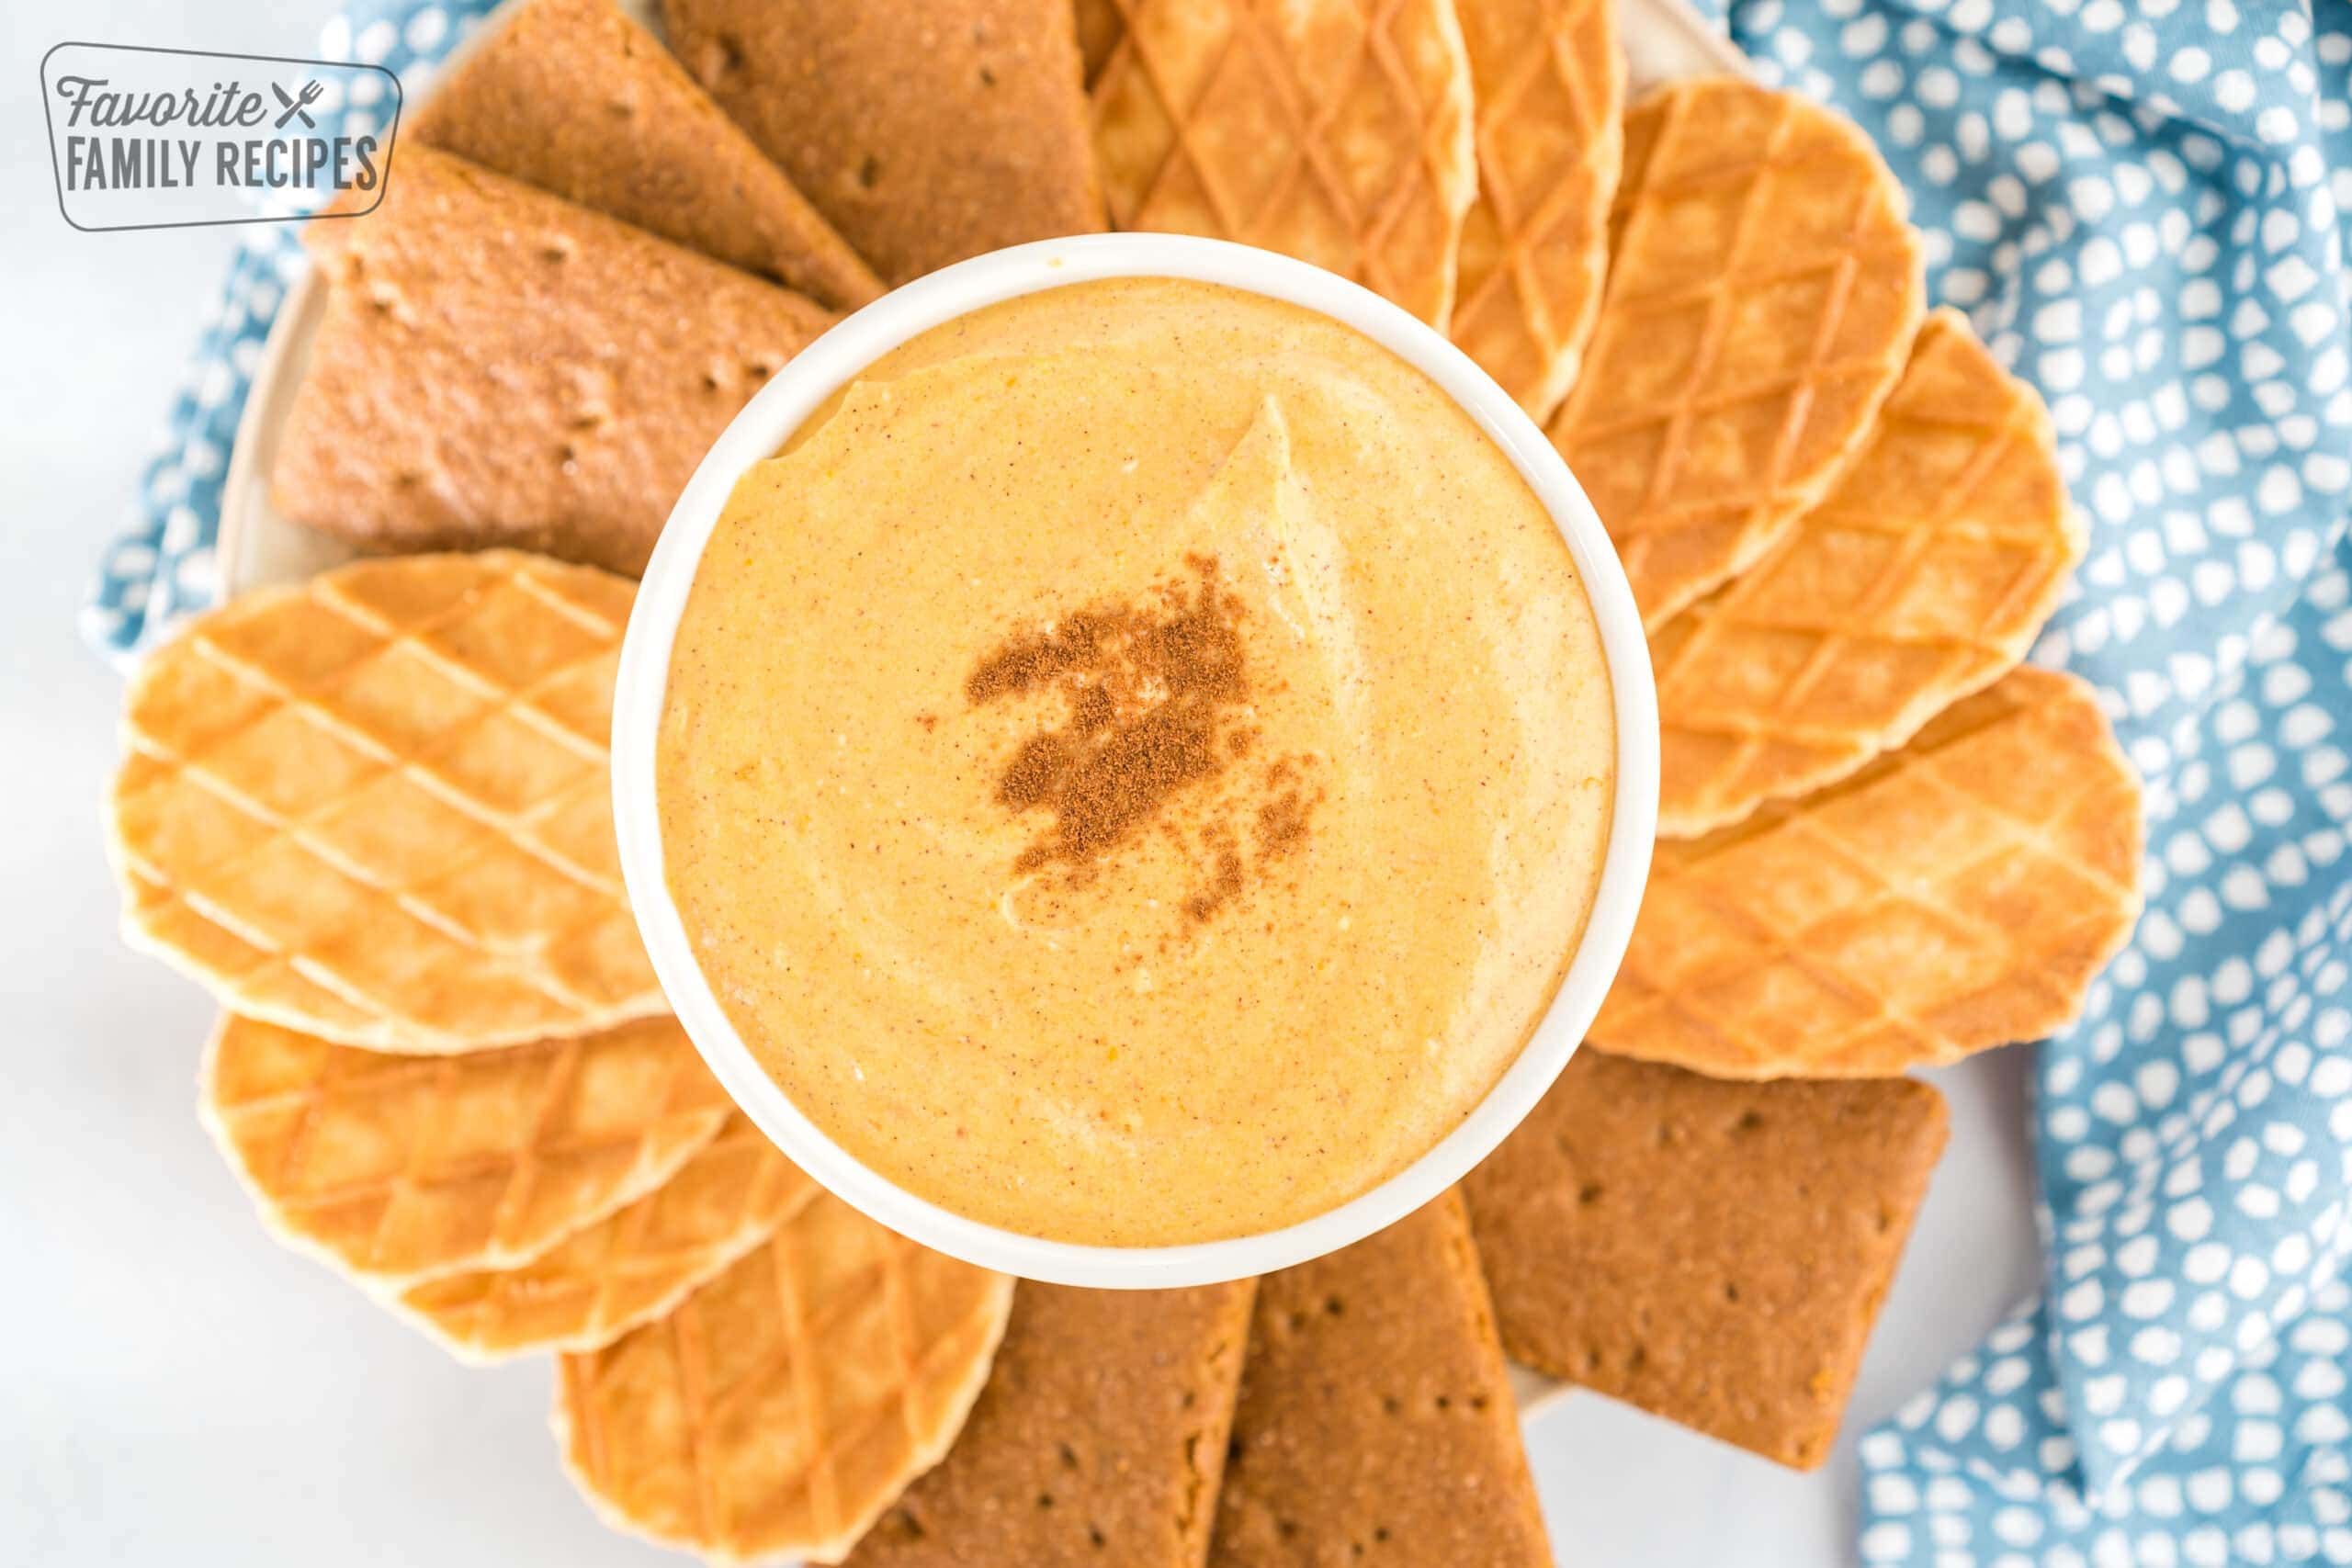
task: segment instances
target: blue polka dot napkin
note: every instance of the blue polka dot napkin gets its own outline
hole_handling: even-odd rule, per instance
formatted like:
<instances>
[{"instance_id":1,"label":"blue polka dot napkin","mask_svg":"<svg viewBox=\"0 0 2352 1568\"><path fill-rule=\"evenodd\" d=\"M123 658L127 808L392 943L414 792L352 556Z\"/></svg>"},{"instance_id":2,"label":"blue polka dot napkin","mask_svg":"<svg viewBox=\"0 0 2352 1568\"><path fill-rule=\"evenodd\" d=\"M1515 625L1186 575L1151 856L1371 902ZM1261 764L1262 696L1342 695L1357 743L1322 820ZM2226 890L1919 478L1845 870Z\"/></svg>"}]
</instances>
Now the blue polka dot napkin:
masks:
<instances>
[{"instance_id":1,"label":"blue polka dot napkin","mask_svg":"<svg viewBox=\"0 0 2352 1568\"><path fill-rule=\"evenodd\" d=\"M1908 187L1929 248L1931 293L1966 310L1995 352L2049 396L2067 479L2092 530L2077 588L2033 656L2092 679L2148 787L2148 913L2074 1030L2042 1048L2037 1109L2047 1287L1888 1423L1862 1437L1861 1556L1870 1564L2352 1562L2352 1291L2343 1278L2352 1246L2352 294L2345 253L2352 196L2352 0L1709 0L1765 76L1832 104L1863 125ZM87 631L104 649L132 651L216 590L210 553L222 468L251 369L300 253L277 228L240 254L126 534L109 551ZM331 26L321 52L421 74L487 6L479 0L363 8Z\"/></svg>"},{"instance_id":2,"label":"blue polka dot napkin","mask_svg":"<svg viewBox=\"0 0 2352 1568\"><path fill-rule=\"evenodd\" d=\"M96 586L82 613L85 639L101 652L125 664L167 632L176 620L213 604L220 588L215 548L229 455L254 372L288 288L308 265L293 222L254 225L232 261L220 300L206 321L168 413L164 437L141 477L128 522L103 551ZM495 0L360 0L328 23L318 41L319 59L383 65L398 75L411 99L465 31L493 7ZM386 106L336 101L317 115L327 134L378 129Z\"/></svg>"},{"instance_id":3,"label":"blue polka dot napkin","mask_svg":"<svg viewBox=\"0 0 2352 1568\"><path fill-rule=\"evenodd\" d=\"M2036 1106L2046 1286L1932 1388L1862 1438L1861 1558L1870 1564L2352 1562L2352 1400L2346 1396L2352 1246L2352 302L2344 252L2352 201L2352 3L2235 5L2227 0L1732 0L1728 25L1766 76L1832 103L1864 126L1908 188L1929 246L1931 295L1963 307L1996 353L2049 397L2067 479L2092 528L2078 588L2033 655L2092 679L2148 786L2148 913L2074 1029L2041 1050Z\"/></svg>"}]
</instances>

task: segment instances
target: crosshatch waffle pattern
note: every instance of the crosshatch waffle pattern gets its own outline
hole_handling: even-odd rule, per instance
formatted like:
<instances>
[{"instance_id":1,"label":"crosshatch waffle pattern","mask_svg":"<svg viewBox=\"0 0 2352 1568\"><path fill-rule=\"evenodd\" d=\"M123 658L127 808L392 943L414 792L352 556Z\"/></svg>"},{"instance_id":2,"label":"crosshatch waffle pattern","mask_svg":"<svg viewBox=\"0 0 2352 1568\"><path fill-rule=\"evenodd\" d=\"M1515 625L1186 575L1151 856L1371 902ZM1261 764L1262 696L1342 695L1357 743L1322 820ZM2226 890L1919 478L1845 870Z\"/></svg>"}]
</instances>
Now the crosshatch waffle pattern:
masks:
<instances>
[{"instance_id":1,"label":"crosshatch waffle pattern","mask_svg":"<svg viewBox=\"0 0 2352 1568\"><path fill-rule=\"evenodd\" d=\"M1011 1306L1013 1280L919 1247L820 1192L757 1248L669 1314L594 1353L561 1357L554 1422L567 1468L593 1504L616 1527L725 1562L793 1556L835 1562L905 1486L947 1451L986 1379Z\"/></svg>"},{"instance_id":2,"label":"crosshatch waffle pattern","mask_svg":"<svg viewBox=\"0 0 2352 1568\"><path fill-rule=\"evenodd\" d=\"M747 1117L730 1116L720 1133L662 1186L519 1267L450 1274L416 1284L398 1299L403 1313L463 1360L492 1361L538 1350L595 1350L639 1325L667 1314L695 1290L763 1243L820 1192L815 1183L782 1155Z\"/></svg>"},{"instance_id":3,"label":"crosshatch waffle pattern","mask_svg":"<svg viewBox=\"0 0 2352 1568\"><path fill-rule=\"evenodd\" d=\"M1727 1077L1888 1076L2053 1032L2077 1016L2092 979L2129 936L2140 908L2140 785L2087 685L2073 677L2026 667L1946 711L1909 743L1830 790L1695 841L1662 840L1627 956L1589 1037L1609 1051Z\"/></svg>"},{"instance_id":4,"label":"crosshatch waffle pattern","mask_svg":"<svg viewBox=\"0 0 2352 1568\"><path fill-rule=\"evenodd\" d=\"M1465 218L1460 243L1458 293L1449 329L1454 341L1537 421L1546 420L1572 384L1601 301L1608 255L1609 214L1621 172L1626 72L1614 0L1455 0L1475 84L1478 195Z\"/></svg>"},{"instance_id":5,"label":"crosshatch waffle pattern","mask_svg":"<svg viewBox=\"0 0 2352 1568\"><path fill-rule=\"evenodd\" d=\"M1626 117L1623 172L1612 214L1609 286L1585 365L1550 431L1617 544L1645 624L1652 627L1752 563L1824 494L1859 446L1899 373L1925 309L1921 254L1901 189L1870 143L1849 122L1798 97L1733 78L1706 78L1667 87L1638 104Z\"/></svg>"},{"instance_id":6,"label":"crosshatch waffle pattern","mask_svg":"<svg viewBox=\"0 0 2352 1568\"><path fill-rule=\"evenodd\" d=\"M2067 501L2047 408L2033 389L2006 374L1955 311L1932 315L1862 454L1828 497L1748 571L1669 621L1651 637L1662 721L1661 834L1690 837L1742 818L1768 798L1798 796L1846 775L1880 752L1901 745L1941 708L2018 664L2056 604L2084 547L2084 528Z\"/></svg>"},{"instance_id":7,"label":"crosshatch waffle pattern","mask_svg":"<svg viewBox=\"0 0 2352 1568\"><path fill-rule=\"evenodd\" d=\"M127 934L203 982L232 1010L345 1043L389 1051L453 1052L600 1029L666 1010L625 900L610 810L607 742L613 678L634 586L616 577L513 551L363 561L291 587L252 593L198 621L142 665L126 704L125 761L112 798L115 861L125 887Z\"/></svg>"},{"instance_id":8,"label":"crosshatch waffle pattern","mask_svg":"<svg viewBox=\"0 0 2352 1568\"><path fill-rule=\"evenodd\" d=\"M1114 0L1125 28L1098 73L1092 94L1095 146L1113 225L1117 229L1175 231L1238 241L1296 256L1368 286L1423 320L1442 327L1453 305L1458 237L1476 185L1471 80L1460 27L1449 0ZM1113 29L1099 15L1090 30L1098 38Z\"/></svg>"},{"instance_id":9,"label":"crosshatch waffle pattern","mask_svg":"<svg viewBox=\"0 0 2352 1568\"><path fill-rule=\"evenodd\" d=\"M385 1292L458 1269L514 1267L664 1183L718 1134L732 1108L680 1027L662 1018L582 1038L452 1056L396 1055L347 1047L232 1015L224 1019L207 1054L200 1100L201 1117L279 1237Z\"/></svg>"}]
</instances>

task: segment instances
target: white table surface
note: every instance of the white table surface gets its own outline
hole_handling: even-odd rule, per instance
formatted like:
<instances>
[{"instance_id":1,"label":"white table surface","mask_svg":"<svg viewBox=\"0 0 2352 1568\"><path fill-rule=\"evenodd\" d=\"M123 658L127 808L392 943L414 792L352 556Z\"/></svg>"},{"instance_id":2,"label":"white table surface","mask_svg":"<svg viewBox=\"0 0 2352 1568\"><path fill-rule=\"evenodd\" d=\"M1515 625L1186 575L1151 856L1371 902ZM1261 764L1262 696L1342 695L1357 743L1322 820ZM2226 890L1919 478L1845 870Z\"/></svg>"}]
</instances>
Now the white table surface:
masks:
<instances>
[{"instance_id":1,"label":"white table surface","mask_svg":"<svg viewBox=\"0 0 2352 1568\"><path fill-rule=\"evenodd\" d=\"M0 713L0 987L9 1035L0 1054L0 1558L21 1562L273 1565L355 1562L640 1564L686 1561L605 1532L560 1473L544 1420L550 1372L539 1360L487 1372L461 1368L321 1269L271 1244L191 1113L197 1057L211 1009L192 987L121 948L102 847L100 801L114 758L119 680L77 643L74 621L102 538L117 523L233 241L226 230L81 235L59 218L36 85L39 55L63 38L266 53L308 53L323 0L85 0L73 7L0 6L0 463L9 514L0 528L0 640L7 672ZM1856 1491L1850 1437L1932 1378L2036 1283L2022 1052L1935 1076L1953 1101L1954 1138L1880 1325L1838 1454L1821 1473L1802 1476L1591 1395L1571 1395L1530 1425L1530 1454L1564 1564L1819 1565L1850 1562Z\"/></svg>"}]
</instances>

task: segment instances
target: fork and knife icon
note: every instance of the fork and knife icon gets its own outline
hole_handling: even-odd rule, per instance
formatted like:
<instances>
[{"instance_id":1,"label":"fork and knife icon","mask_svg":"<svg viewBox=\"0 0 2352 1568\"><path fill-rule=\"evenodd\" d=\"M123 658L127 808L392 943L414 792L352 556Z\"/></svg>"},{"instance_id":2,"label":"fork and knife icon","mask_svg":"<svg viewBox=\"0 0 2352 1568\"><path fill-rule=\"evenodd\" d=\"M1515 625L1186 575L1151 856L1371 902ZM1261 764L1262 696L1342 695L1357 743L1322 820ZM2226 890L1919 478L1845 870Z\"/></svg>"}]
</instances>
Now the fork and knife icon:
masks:
<instances>
[{"instance_id":1,"label":"fork and knife icon","mask_svg":"<svg viewBox=\"0 0 2352 1568\"><path fill-rule=\"evenodd\" d=\"M283 109L274 123L273 129L283 130L293 118L300 118L306 128L316 130L316 123L308 111L323 94L323 87L315 80L306 81L299 96L291 96L279 85L273 83L272 89Z\"/></svg>"}]
</instances>

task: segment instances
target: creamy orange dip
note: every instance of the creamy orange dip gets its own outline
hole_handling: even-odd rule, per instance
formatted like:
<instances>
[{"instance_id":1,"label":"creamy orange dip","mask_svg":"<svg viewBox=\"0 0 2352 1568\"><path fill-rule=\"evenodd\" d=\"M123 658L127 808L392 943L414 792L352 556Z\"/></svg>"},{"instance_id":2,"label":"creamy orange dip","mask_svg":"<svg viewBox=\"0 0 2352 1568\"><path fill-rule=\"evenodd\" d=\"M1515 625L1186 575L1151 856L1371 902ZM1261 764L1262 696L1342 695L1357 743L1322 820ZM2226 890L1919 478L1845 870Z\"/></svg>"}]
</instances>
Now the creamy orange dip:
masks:
<instances>
[{"instance_id":1,"label":"creamy orange dip","mask_svg":"<svg viewBox=\"0 0 2352 1568\"><path fill-rule=\"evenodd\" d=\"M1283 302L1185 281L1084 283L1014 299L922 334L871 367L737 486L704 555L676 637L657 764L666 875L700 966L740 1032L796 1105L851 1155L914 1194L983 1223L1069 1243L1164 1246L1268 1231L1336 1207L1413 1161L1461 1121L1511 1062L1551 998L1592 905L1610 820L1614 745L1608 673L1586 594L1555 526L1506 458L1432 382L1352 330Z\"/></svg>"}]
</instances>

